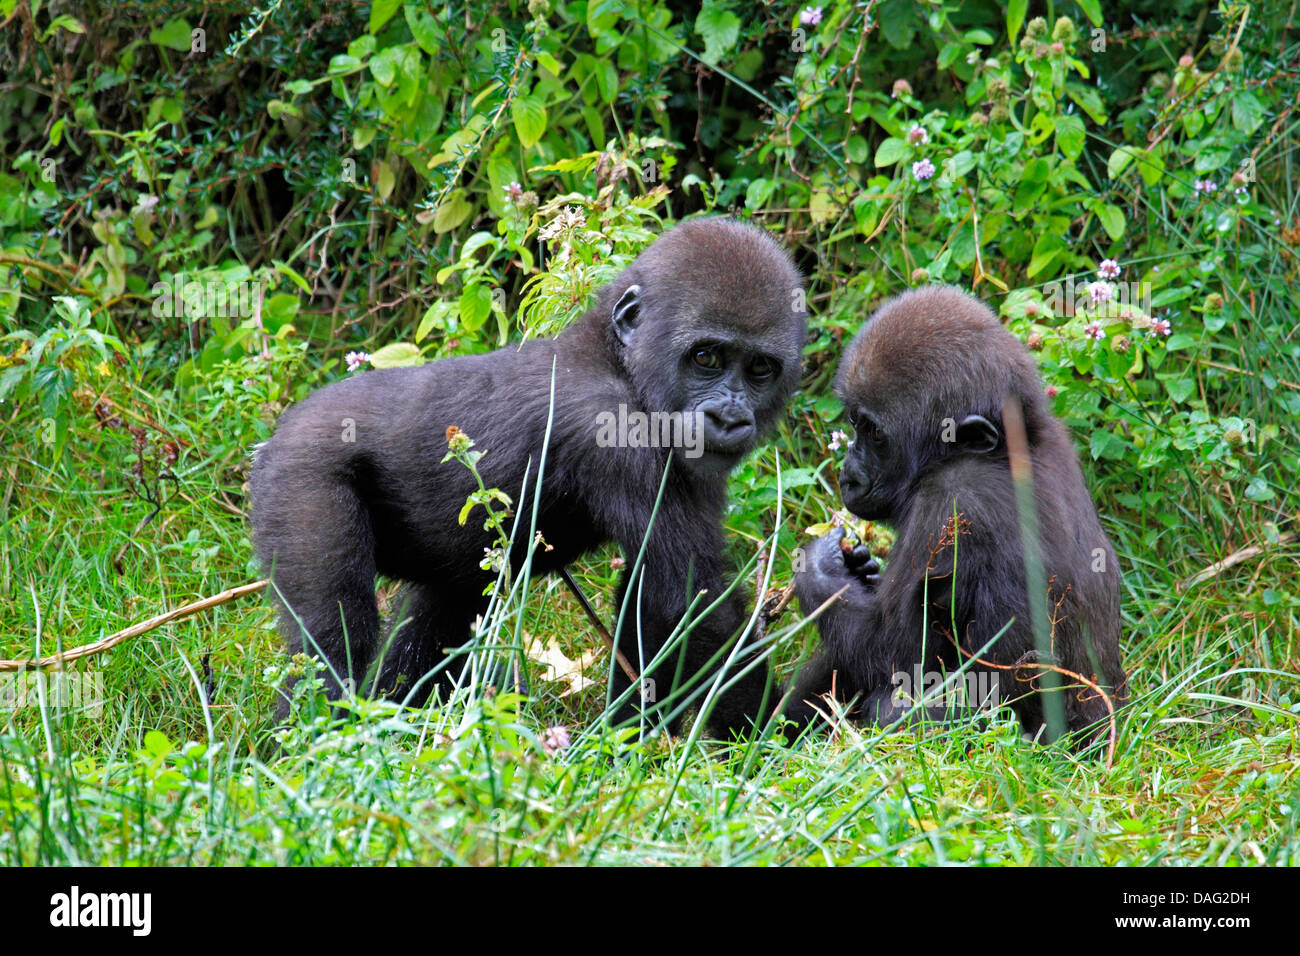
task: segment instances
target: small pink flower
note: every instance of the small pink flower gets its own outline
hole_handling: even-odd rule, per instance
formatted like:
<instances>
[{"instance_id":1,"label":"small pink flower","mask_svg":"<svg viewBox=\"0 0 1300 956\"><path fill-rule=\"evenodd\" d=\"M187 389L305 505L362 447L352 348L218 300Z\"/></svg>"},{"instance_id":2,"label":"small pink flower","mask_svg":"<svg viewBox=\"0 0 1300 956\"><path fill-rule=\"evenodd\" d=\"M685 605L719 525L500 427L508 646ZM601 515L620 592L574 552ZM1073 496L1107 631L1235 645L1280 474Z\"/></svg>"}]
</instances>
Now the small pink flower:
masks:
<instances>
[{"instance_id":1,"label":"small pink flower","mask_svg":"<svg viewBox=\"0 0 1300 956\"><path fill-rule=\"evenodd\" d=\"M838 451L842 449L847 442L848 438L847 434L841 430L836 430L832 432L831 439L828 446L831 451Z\"/></svg>"},{"instance_id":2,"label":"small pink flower","mask_svg":"<svg viewBox=\"0 0 1300 956\"><path fill-rule=\"evenodd\" d=\"M540 739L544 750L548 754L553 754L567 750L571 745L570 733L564 725L557 725L547 728Z\"/></svg>"},{"instance_id":3,"label":"small pink flower","mask_svg":"<svg viewBox=\"0 0 1300 956\"><path fill-rule=\"evenodd\" d=\"M504 189L506 200L511 203L518 203L522 198L524 191L521 185L517 182L510 182Z\"/></svg>"},{"instance_id":4,"label":"small pink flower","mask_svg":"<svg viewBox=\"0 0 1300 956\"><path fill-rule=\"evenodd\" d=\"M1112 279L1118 277L1120 273L1120 268L1116 260L1112 259L1105 259L1099 264L1098 273L1102 279Z\"/></svg>"},{"instance_id":5,"label":"small pink flower","mask_svg":"<svg viewBox=\"0 0 1300 956\"><path fill-rule=\"evenodd\" d=\"M1195 192L1209 194L1217 191L1217 186L1214 181L1206 179L1205 180L1197 179L1193 185Z\"/></svg>"},{"instance_id":6,"label":"small pink flower","mask_svg":"<svg viewBox=\"0 0 1300 956\"><path fill-rule=\"evenodd\" d=\"M1194 62L1193 58L1189 55L1185 54L1178 59L1178 66L1181 68L1188 68L1193 66Z\"/></svg>"},{"instance_id":7,"label":"small pink flower","mask_svg":"<svg viewBox=\"0 0 1300 956\"><path fill-rule=\"evenodd\" d=\"M1100 322L1094 321L1085 326L1084 331L1085 337L1098 341L1102 340L1105 336L1105 332Z\"/></svg>"},{"instance_id":8,"label":"small pink flower","mask_svg":"<svg viewBox=\"0 0 1300 956\"><path fill-rule=\"evenodd\" d=\"M935 174L935 167L927 157L913 163L911 169L913 177L918 181L924 181L929 179Z\"/></svg>"},{"instance_id":9,"label":"small pink flower","mask_svg":"<svg viewBox=\"0 0 1300 956\"><path fill-rule=\"evenodd\" d=\"M1088 284L1087 289L1090 301L1095 305L1109 301L1113 297L1114 288L1108 282L1094 282Z\"/></svg>"},{"instance_id":10,"label":"small pink flower","mask_svg":"<svg viewBox=\"0 0 1300 956\"><path fill-rule=\"evenodd\" d=\"M1170 335L1172 331L1172 325L1170 321L1162 318L1158 319L1153 318L1151 322L1151 334L1154 336L1158 335L1166 337Z\"/></svg>"},{"instance_id":11,"label":"small pink flower","mask_svg":"<svg viewBox=\"0 0 1300 956\"><path fill-rule=\"evenodd\" d=\"M1048 399L1054 399L1059 393L1059 389L1055 386L1049 385L1045 387L1045 394Z\"/></svg>"},{"instance_id":12,"label":"small pink flower","mask_svg":"<svg viewBox=\"0 0 1300 956\"><path fill-rule=\"evenodd\" d=\"M369 353L357 351L347 353L345 360L349 372L354 372L362 366L370 361L371 357Z\"/></svg>"},{"instance_id":13,"label":"small pink flower","mask_svg":"<svg viewBox=\"0 0 1300 956\"><path fill-rule=\"evenodd\" d=\"M929 143L929 132L919 125L914 125L909 130L907 136L908 142L914 144L920 144L924 145Z\"/></svg>"},{"instance_id":14,"label":"small pink flower","mask_svg":"<svg viewBox=\"0 0 1300 956\"><path fill-rule=\"evenodd\" d=\"M1063 43L1058 41L1050 44L1050 48L1053 53L1060 53L1064 52L1064 48Z\"/></svg>"},{"instance_id":15,"label":"small pink flower","mask_svg":"<svg viewBox=\"0 0 1300 956\"><path fill-rule=\"evenodd\" d=\"M911 95L913 91L908 81L904 79L896 79L891 90L891 98L897 98L903 95Z\"/></svg>"},{"instance_id":16,"label":"small pink flower","mask_svg":"<svg viewBox=\"0 0 1300 956\"><path fill-rule=\"evenodd\" d=\"M822 21L823 12L821 7L806 7L800 12L799 19L802 26L816 26Z\"/></svg>"}]
</instances>

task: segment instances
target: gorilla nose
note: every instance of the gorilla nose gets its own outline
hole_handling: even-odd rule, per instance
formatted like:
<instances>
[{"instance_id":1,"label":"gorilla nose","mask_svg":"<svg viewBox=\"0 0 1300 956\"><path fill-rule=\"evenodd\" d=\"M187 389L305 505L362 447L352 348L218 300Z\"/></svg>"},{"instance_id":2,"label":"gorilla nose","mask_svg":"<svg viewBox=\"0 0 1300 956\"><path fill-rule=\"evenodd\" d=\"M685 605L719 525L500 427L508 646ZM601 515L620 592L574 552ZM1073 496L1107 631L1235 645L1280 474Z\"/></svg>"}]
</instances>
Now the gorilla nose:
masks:
<instances>
[{"instance_id":1,"label":"gorilla nose","mask_svg":"<svg viewBox=\"0 0 1300 956\"><path fill-rule=\"evenodd\" d=\"M721 453L729 454L747 450L754 437L754 413L743 406L729 405L715 406L704 407L705 417L705 432L708 443Z\"/></svg>"},{"instance_id":2,"label":"gorilla nose","mask_svg":"<svg viewBox=\"0 0 1300 956\"><path fill-rule=\"evenodd\" d=\"M845 463L840 473L840 485L842 493L864 493L870 485L870 480L850 457Z\"/></svg>"},{"instance_id":3,"label":"gorilla nose","mask_svg":"<svg viewBox=\"0 0 1300 956\"><path fill-rule=\"evenodd\" d=\"M706 410L706 415L710 428L719 439L725 442L740 442L748 439L754 428L754 417L748 410L740 407L729 406L720 408L713 407Z\"/></svg>"}]
</instances>

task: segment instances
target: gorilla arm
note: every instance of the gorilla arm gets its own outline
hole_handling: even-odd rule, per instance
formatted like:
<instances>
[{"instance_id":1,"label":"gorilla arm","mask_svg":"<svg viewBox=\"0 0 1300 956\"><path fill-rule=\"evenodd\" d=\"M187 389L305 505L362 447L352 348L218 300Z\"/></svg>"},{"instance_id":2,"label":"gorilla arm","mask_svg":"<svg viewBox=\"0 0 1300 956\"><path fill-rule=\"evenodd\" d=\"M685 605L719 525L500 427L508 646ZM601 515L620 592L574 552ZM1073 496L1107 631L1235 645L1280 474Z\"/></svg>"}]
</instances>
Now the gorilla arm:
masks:
<instances>
[{"instance_id":1,"label":"gorilla arm","mask_svg":"<svg viewBox=\"0 0 1300 956\"><path fill-rule=\"evenodd\" d=\"M810 703L834 688L843 701L861 693L863 717L883 725L899 720L911 707L894 701L897 673L912 674L918 662L924 671L954 670L967 659L954 646L958 638L967 654L976 654L1008 621L1003 608L1008 580L1023 579L1023 567L1017 572L1019 553L1009 556L987 544L1005 534L1005 500L984 461L955 461L927 479L900 525L888 568L881 575L854 571L862 556L841 551L839 530L810 545L808 565L796 578L796 590L803 613L810 613L841 591L817 620L823 647L800 673L787 703L786 716L802 726L816 713ZM971 494L972 485L985 489Z\"/></svg>"}]
</instances>

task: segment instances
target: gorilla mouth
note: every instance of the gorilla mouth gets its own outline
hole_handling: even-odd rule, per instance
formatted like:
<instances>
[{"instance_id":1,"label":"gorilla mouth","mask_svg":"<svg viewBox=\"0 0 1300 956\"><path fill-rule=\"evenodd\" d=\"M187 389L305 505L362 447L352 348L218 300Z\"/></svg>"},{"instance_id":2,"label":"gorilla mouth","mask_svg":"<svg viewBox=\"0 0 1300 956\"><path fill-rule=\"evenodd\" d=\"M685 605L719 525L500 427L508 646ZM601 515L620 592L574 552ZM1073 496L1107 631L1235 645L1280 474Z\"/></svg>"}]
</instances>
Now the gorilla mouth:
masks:
<instances>
[{"instance_id":1,"label":"gorilla mouth","mask_svg":"<svg viewBox=\"0 0 1300 956\"><path fill-rule=\"evenodd\" d=\"M741 458L749 451L751 446L748 442L733 442L733 443L713 441L704 443L704 455L716 458L735 459Z\"/></svg>"}]
</instances>

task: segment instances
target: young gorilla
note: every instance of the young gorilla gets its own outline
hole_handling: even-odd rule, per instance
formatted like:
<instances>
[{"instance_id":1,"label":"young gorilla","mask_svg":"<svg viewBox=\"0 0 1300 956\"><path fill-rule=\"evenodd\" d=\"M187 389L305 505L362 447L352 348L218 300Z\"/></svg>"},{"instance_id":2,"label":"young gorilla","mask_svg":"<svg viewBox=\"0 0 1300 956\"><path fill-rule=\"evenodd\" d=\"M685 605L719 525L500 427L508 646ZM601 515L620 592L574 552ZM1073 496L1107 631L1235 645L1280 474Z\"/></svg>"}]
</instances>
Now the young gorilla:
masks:
<instances>
[{"instance_id":1,"label":"young gorilla","mask_svg":"<svg viewBox=\"0 0 1300 956\"><path fill-rule=\"evenodd\" d=\"M1030 454L1046 595L1032 595L1034 614L1051 614L1055 664L1096 681L1114 700L1128 694L1120 657L1120 573L1085 486L1066 428L1048 410L1041 380L1030 355L983 303L955 289L935 286L909 291L883 305L854 339L840 365L835 388L856 431L839 480L845 506L863 519L888 521L898 533L884 574L862 546L843 552L838 530L811 545L795 585L802 609L809 614L843 588L818 621L823 647L799 674L785 714L802 728L813 719L818 698L834 688L845 701L859 695L861 717L884 726L896 722L912 707L895 675L952 671L975 655L1010 622L1010 626L981 659L1001 665L1037 660L1016 500L1003 428L1003 402L1009 394L1021 402ZM1042 701L1013 671L988 668L993 681L969 683L998 688L1031 733L1043 722ZM1107 716L1104 702L1093 692L1072 686L1063 692L1068 730L1077 730ZM1041 668L1026 667L1020 676L1034 675L1041 684Z\"/></svg>"},{"instance_id":2,"label":"young gorilla","mask_svg":"<svg viewBox=\"0 0 1300 956\"><path fill-rule=\"evenodd\" d=\"M608 540L618 542L630 570L643 545L666 467L667 483L648 540L619 641L627 660L648 662L669 638L698 592L707 591L696 612L719 598L727 587L721 528L728 473L774 423L798 380L806 320L800 274L778 244L759 228L716 218L687 221L663 235L599 294L596 304L579 322L553 339L532 340L488 354L443 359L422 367L370 371L330 385L289 410L257 456L250 483L254 541L284 603L283 628L292 651L305 647L296 616L336 673L361 689L421 704L434 683L421 678L470 637L472 621L488 604L482 592L491 579L478 565L491 538L478 521L456 522L475 481L463 464L443 461L452 424L473 438L483 454L477 465L485 486L510 493L520 514L511 560L517 570L526 558L537 474L543 455L554 373L554 406L536 527L546 542L532 556L533 573L551 573ZM706 662L736 634L745 617L744 597L734 591L693 628L683 653L641 676L655 680L658 700L701 673ZM755 667L741 683L720 697L710 719L715 732L742 731L756 714L768 685L766 667ZM396 604L405 620L382 641L375 592L377 573L408 582ZM662 414L650 419L652 435L632 429L616 444L610 421L636 421L637 413L679 413L676 450ZM630 681L616 667L614 692L621 693ZM626 576L619 588L618 607L631 587ZM631 703L618 714L620 721L636 714Z\"/></svg>"}]
</instances>

